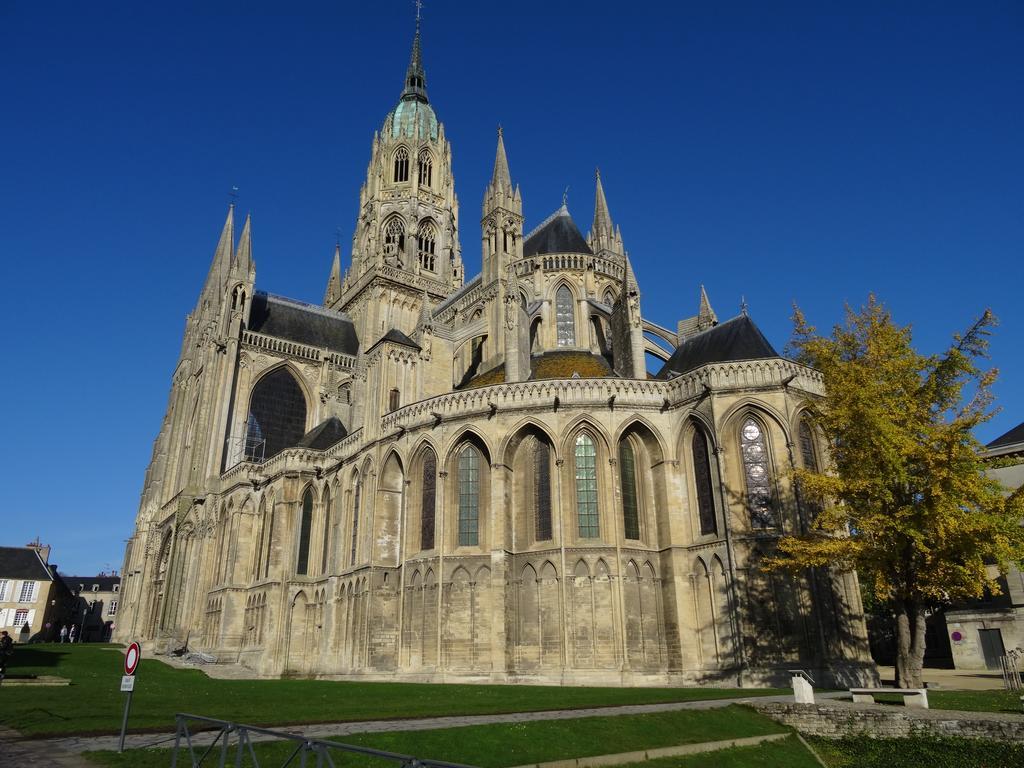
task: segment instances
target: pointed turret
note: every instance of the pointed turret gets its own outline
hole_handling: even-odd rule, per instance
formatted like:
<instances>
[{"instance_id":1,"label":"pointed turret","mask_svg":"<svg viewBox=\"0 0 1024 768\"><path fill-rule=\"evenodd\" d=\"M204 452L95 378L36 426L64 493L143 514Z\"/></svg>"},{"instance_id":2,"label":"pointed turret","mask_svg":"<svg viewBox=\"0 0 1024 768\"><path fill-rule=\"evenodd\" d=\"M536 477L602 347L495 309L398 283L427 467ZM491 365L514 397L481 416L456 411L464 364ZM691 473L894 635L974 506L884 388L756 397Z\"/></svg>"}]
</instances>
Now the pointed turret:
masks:
<instances>
[{"instance_id":1,"label":"pointed turret","mask_svg":"<svg viewBox=\"0 0 1024 768\"><path fill-rule=\"evenodd\" d=\"M705 330L718 324L717 317L711 305L703 283L700 287L700 296L699 309L697 319L697 326L699 331Z\"/></svg>"},{"instance_id":2,"label":"pointed turret","mask_svg":"<svg viewBox=\"0 0 1024 768\"><path fill-rule=\"evenodd\" d=\"M503 130L499 125L496 154L491 183L492 190L498 186L511 191L512 186L506 153L503 140Z\"/></svg>"},{"instance_id":3,"label":"pointed turret","mask_svg":"<svg viewBox=\"0 0 1024 768\"><path fill-rule=\"evenodd\" d=\"M425 72L422 64L420 26L420 20L418 16L410 60L405 81L405 86L401 95L401 100L413 100L428 103Z\"/></svg>"},{"instance_id":4,"label":"pointed turret","mask_svg":"<svg viewBox=\"0 0 1024 768\"><path fill-rule=\"evenodd\" d=\"M615 369L620 376L631 378L647 378L639 287L628 256L624 256L625 260L620 294L612 310L611 323L613 337L614 363Z\"/></svg>"},{"instance_id":5,"label":"pointed turret","mask_svg":"<svg viewBox=\"0 0 1024 768\"><path fill-rule=\"evenodd\" d=\"M612 221L604 191L599 168L596 172L595 208L593 221L591 230L587 237L588 244L596 254L612 254L620 256L624 255L620 233Z\"/></svg>"},{"instance_id":6,"label":"pointed turret","mask_svg":"<svg viewBox=\"0 0 1024 768\"><path fill-rule=\"evenodd\" d=\"M329 307L335 303L340 296L342 283L340 260L340 243L336 243L330 275L326 289L323 303L325 307Z\"/></svg>"}]
</instances>

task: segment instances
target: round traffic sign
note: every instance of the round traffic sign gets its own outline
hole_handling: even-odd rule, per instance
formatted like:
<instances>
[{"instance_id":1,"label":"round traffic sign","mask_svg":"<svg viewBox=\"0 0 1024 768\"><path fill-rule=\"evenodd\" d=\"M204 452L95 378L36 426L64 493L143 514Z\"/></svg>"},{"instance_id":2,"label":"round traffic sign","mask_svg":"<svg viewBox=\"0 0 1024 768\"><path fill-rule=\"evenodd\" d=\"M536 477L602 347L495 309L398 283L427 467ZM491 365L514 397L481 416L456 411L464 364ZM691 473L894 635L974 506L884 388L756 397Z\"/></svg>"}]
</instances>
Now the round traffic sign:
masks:
<instances>
[{"instance_id":1,"label":"round traffic sign","mask_svg":"<svg viewBox=\"0 0 1024 768\"><path fill-rule=\"evenodd\" d=\"M125 656L124 669L126 675L134 675L141 657L141 650L138 642L132 642L128 648Z\"/></svg>"}]
</instances>

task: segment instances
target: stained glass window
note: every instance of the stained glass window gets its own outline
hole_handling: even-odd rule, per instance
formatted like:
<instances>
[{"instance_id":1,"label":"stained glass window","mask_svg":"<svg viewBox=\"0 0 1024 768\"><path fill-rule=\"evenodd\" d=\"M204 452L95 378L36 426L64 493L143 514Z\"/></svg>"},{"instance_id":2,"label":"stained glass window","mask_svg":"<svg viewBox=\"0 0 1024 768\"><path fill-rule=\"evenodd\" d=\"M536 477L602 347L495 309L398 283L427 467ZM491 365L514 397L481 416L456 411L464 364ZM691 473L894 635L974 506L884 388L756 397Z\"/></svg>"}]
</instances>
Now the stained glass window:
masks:
<instances>
[{"instance_id":1,"label":"stained glass window","mask_svg":"<svg viewBox=\"0 0 1024 768\"><path fill-rule=\"evenodd\" d=\"M599 534L599 527L597 493L596 452L593 440L587 434L581 434L576 438L575 451L575 475L579 536L583 538L597 538Z\"/></svg>"},{"instance_id":2,"label":"stained glass window","mask_svg":"<svg viewBox=\"0 0 1024 768\"><path fill-rule=\"evenodd\" d=\"M250 401L245 444L246 458L251 461L261 461L268 459L282 450L297 445L305 433L306 405L302 391L292 374L286 368L278 368L260 379L254 387Z\"/></svg>"},{"instance_id":3,"label":"stained glass window","mask_svg":"<svg viewBox=\"0 0 1024 768\"><path fill-rule=\"evenodd\" d=\"M537 541L549 541L552 537L551 488L550 447L545 441L533 438L533 462L535 525L535 537Z\"/></svg>"},{"instance_id":4,"label":"stained glass window","mask_svg":"<svg viewBox=\"0 0 1024 768\"><path fill-rule=\"evenodd\" d=\"M713 534L717 532L717 525L714 505L713 486L710 463L708 441L703 431L698 428L694 430L692 442L692 451L699 517L700 531L702 535Z\"/></svg>"},{"instance_id":5,"label":"stained glass window","mask_svg":"<svg viewBox=\"0 0 1024 768\"><path fill-rule=\"evenodd\" d=\"M424 457L422 467L421 529L421 550L427 550L433 549L435 544L436 479L436 459L433 451L428 451Z\"/></svg>"},{"instance_id":6,"label":"stained glass window","mask_svg":"<svg viewBox=\"0 0 1024 768\"><path fill-rule=\"evenodd\" d=\"M478 544L479 507L480 480L479 453L472 445L466 444L458 455L458 542L460 546L473 546Z\"/></svg>"},{"instance_id":7,"label":"stained glass window","mask_svg":"<svg viewBox=\"0 0 1024 768\"><path fill-rule=\"evenodd\" d=\"M409 175L409 153L405 147L399 147L394 156L394 182L403 182L408 181Z\"/></svg>"},{"instance_id":8,"label":"stained glass window","mask_svg":"<svg viewBox=\"0 0 1024 768\"><path fill-rule=\"evenodd\" d=\"M567 286L563 285L556 292L556 316L557 342L558 346L575 346L574 303L572 294Z\"/></svg>"},{"instance_id":9,"label":"stained glass window","mask_svg":"<svg viewBox=\"0 0 1024 768\"><path fill-rule=\"evenodd\" d=\"M626 539L636 540L640 538L636 468L635 453L633 447L628 440L621 440L619 447L619 462L623 513L624 533Z\"/></svg>"},{"instance_id":10,"label":"stained glass window","mask_svg":"<svg viewBox=\"0 0 1024 768\"><path fill-rule=\"evenodd\" d=\"M799 426L799 440L803 466L807 470L814 472L818 472L818 463L815 449L812 429L806 419L802 419Z\"/></svg>"},{"instance_id":11,"label":"stained glass window","mask_svg":"<svg viewBox=\"0 0 1024 768\"><path fill-rule=\"evenodd\" d=\"M308 488L302 498L298 560L295 572L300 575L308 575L308 567L312 521L313 496Z\"/></svg>"},{"instance_id":12,"label":"stained glass window","mask_svg":"<svg viewBox=\"0 0 1024 768\"><path fill-rule=\"evenodd\" d=\"M774 517L772 501L771 482L767 450L762 426L752 418L745 421L741 429L741 447L751 521L754 528L768 528L774 526Z\"/></svg>"},{"instance_id":13,"label":"stained glass window","mask_svg":"<svg viewBox=\"0 0 1024 768\"><path fill-rule=\"evenodd\" d=\"M356 561L359 521L361 502L361 489L362 485L361 481L357 478L355 484L353 500L352 523L352 532L350 552L350 566L354 566Z\"/></svg>"}]
</instances>

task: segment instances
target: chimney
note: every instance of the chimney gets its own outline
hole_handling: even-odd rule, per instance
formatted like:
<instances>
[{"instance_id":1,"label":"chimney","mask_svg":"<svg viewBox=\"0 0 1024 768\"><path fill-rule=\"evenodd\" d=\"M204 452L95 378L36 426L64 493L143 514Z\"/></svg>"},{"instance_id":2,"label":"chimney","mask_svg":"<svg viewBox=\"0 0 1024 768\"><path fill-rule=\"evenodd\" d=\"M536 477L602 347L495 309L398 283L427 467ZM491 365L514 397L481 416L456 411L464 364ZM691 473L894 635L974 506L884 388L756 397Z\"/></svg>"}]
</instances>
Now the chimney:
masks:
<instances>
[{"instance_id":1,"label":"chimney","mask_svg":"<svg viewBox=\"0 0 1024 768\"><path fill-rule=\"evenodd\" d=\"M41 542L38 536L34 541L27 544L26 547L37 551L44 563L47 563L51 549L49 545L40 543Z\"/></svg>"}]
</instances>

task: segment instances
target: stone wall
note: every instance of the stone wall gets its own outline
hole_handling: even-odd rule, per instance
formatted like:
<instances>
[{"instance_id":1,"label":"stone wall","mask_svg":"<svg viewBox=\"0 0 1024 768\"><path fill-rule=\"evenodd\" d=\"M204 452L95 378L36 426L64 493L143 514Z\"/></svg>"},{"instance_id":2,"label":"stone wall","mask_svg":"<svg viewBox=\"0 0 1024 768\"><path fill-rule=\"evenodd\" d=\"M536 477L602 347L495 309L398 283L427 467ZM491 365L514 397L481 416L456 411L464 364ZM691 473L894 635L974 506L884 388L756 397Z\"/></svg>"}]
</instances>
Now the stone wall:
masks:
<instances>
[{"instance_id":1,"label":"stone wall","mask_svg":"<svg viewBox=\"0 0 1024 768\"><path fill-rule=\"evenodd\" d=\"M810 705L770 702L760 702L753 705L757 711L806 735L833 738L863 735L874 738L905 738L913 736L980 738L1007 742L1024 743L1024 716L1011 714L938 710L917 710L886 705L837 702Z\"/></svg>"}]
</instances>

